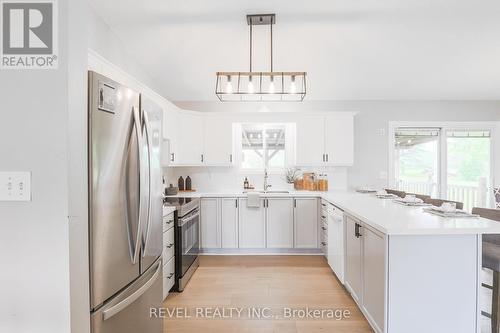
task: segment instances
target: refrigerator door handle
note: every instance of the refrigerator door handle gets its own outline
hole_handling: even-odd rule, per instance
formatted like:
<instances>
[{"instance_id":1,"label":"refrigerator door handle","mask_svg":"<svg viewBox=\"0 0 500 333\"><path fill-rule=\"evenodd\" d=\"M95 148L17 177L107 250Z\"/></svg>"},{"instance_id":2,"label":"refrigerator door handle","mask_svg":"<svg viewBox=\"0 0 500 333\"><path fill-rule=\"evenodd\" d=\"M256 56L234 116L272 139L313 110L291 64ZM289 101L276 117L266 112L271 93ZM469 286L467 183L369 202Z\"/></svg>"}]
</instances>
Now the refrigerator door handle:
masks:
<instances>
[{"instance_id":1,"label":"refrigerator door handle","mask_svg":"<svg viewBox=\"0 0 500 333\"><path fill-rule=\"evenodd\" d=\"M148 209L146 223L146 228L145 235L143 235L144 239L143 246L143 257L146 255L145 250L147 246L149 238L150 231L151 219L152 201L151 199L152 195L151 190L152 186L151 181L151 153L152 151L149 120L145 109L143 114L144 118L144 125L147 143L148 155L148 184L149 182L148 191Z\"/></svg>"},{"instance_id":2,"label":"refrigerator door handle","mask_svg":"<svg viewBox=\"0 0 500 333\"><path fill-rule=\"evenodd\" d=\"M139 195L138 202L139 206L138 221L135 244L134 253L132 263L135 264L137 263L140 250L140 244L142 233L142 218L143 214L142 209L142 198L144 190L144 182L142 178L143 176L143 168L144 170L142 155L143 157L143 151L141 130L140 119L138 111L135 107L132 111L134 120L134 125L137 137L139 154Z\"/></svg>"},{"instance_id":3,"label":"refrigerator door handle","mask_svg":"<svg viewBox=\"0 0 500 333\"><path fill-rule=\"evenodd\" d=\"M103 311L103 319L104 321L111 318L123 310L143 295L153 284L157 279L162 269L161 261L160 261L156 270L152 277L143 285L133 293L129 296L115 305L108 309Z\"/></svg>"}]
</instances>

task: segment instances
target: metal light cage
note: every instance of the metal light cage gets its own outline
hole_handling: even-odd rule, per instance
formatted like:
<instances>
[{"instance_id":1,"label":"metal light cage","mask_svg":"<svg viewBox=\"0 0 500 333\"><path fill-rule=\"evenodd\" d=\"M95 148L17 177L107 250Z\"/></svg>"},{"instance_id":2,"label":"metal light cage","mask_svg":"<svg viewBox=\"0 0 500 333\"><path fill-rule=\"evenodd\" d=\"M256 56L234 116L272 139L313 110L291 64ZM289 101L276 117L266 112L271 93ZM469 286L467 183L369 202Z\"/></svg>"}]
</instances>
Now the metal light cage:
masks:
<instances>
[{"instance_id":1,"label":"metal light cage","mask_svg":"<svg viewBox=\"0 0 500 333\"><path fill-rule=\"evenodd\" d=\"M294 101L301 102L305 98L306 92L306 72L278 72L274 71L273 62L273 26L276 22L276 14L255 14L251 15L247 15L247 23L249 26L249 72L217 72L215 93L221 102L232 101ZM265 25L270 27L270 72L256 72L252 70L253 27L253 26Z\"/></svg>"},{"instance_id":2,"label":"metal light cage","mask_svg":"<svg viewBox=\"0 0 500 333\"><path fill-rule=\"evenodd\" d=\"M217 72L216 89L216 94L220 101L224 102L231 101L245 101L266 102L279 101L302 102L306 95L306 72Z\"/></svg>"}]
</instances>

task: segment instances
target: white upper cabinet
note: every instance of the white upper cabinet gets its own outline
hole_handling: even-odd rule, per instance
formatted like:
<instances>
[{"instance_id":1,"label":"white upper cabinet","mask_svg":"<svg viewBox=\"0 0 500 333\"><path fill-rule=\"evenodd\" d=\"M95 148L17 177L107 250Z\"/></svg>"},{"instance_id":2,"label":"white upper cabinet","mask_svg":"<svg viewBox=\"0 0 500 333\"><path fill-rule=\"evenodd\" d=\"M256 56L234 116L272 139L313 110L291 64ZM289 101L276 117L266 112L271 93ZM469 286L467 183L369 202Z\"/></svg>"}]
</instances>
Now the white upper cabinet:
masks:
<instances>
[{"instance_id":1,"label":"white upper cabinet","mask_svg":"<svg viewBox=\"0 0 500 333\"><path fill-rule=\"evenodd\" d=\"M175 164L177 156L178 133L179 115L179 110L172 106L164 109L163 116L163 134L162 155L162 165L167 166L173 164Z\"/></svg>"},{"instance_id":2,"label":"white upper cabinet","mask_svg":"<svg viewBox=\"0 0 500 333\"><path fill-rule=\"evenodd\" d=\"M296 127L296 164L299 166L315 166L324 164L324 160L323 160L325 152L324 147L325 136L324 135L324 116L305 116L298 119Z\"/></svg>"},{"instance_id":3,"label":"white upper cabinet","mask_svg":"<svg viewBox=\"0 0 500 333\"><path fill-rule=\"evenodd\" d=\"M325 116L300 116L297 121L296 150L296 164L299 166L323 166L327 165L338 166L349 166L353 164L353 142L354 138L353 119L353 115L349 113L343 114L337 114Z\"/></svg>"},{"instance_id":4,"label":"white upper cabinet","mask_svg":"<svg viewBox=\"0 0 500 333\"><path fill-rule=\"evenodd\" d=\"M178 141L176 147L177 152L174 158L173 164L178 165L199 165L203 163L203 141L204 137L203 120L202 116L188 111L179 111L178 136L177 134Z\"/></svg>"},{"instance_id":5,"label":"white upper cabinet","mask_svg":"<svg viewBox=\"0 0 500 333\"><path fill-rule=\"evenodd\" d=\"M204 120L204 159L203 164L205 165L228 166L233 164L233 146L232 142L233 138L232 122L230 118L219 116L206 116Z\"/></svg>"},{"instance_id":6,"label":"white upper cabinet","mask_svg":"<svg viewBox=\"0 0 500 333\"><path fill-rule=\"evenodd\" d=\"M293 248L293 198L270 198L266 199L267 213L267 227L266 248Z\"/></svg>"},{"instance_id":7,"label":"white upper cabinet","mask_svg":"<svg viewBox=\"0 0 500 333\"><path fill-rule=\"evenodd\" d=\"M349 114L343 115L327 116L325 123L325 144L326 164L334 166L347 166L353 164L354 138L353 116Z\"/></svg>"}]
</instances>

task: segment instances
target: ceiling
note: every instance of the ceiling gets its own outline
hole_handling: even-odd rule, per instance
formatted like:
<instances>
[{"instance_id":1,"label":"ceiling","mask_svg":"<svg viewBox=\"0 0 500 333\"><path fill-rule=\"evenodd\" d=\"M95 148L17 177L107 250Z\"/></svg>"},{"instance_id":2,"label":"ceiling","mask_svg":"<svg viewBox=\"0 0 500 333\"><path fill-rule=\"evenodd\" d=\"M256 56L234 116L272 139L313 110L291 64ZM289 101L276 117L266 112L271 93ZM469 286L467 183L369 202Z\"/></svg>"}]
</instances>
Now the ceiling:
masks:
<instances>
[{"instance_id":1,"label":"ceiling","mask_svg":"<svg viewBox=\"0 0 500 333\"><path fill-rule=\"evenodd\" d=\"M248 71L248 28L244 15L252 13L277 13L277 23L274 27L274 66L276 71L308 71L308 93L305 100L500 100L500 0L309 0L216 0L212 1L200 0L91 0L93 7L122 40L160 89L159 93L173 101L215 101L215 71ZM269 70L269 37L267 28L255 27L254 70Z\"/></svg>"}]
</instances>

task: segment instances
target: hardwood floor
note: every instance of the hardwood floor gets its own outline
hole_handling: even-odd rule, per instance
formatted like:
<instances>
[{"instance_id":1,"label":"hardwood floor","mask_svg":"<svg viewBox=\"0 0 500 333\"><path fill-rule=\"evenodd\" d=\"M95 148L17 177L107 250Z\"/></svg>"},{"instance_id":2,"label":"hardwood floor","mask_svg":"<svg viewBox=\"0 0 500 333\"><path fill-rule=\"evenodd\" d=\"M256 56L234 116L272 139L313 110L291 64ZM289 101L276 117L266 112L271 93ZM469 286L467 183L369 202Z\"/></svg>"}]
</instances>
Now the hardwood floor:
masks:
<instances>
[{"instance_id":1,"label":"hardwood floor","mask_svg":"<svg viewBox=\"0 0 500 333\"><path fill-rule=\"evenodd\" d=\"M298 333L305 332L309 333L320 332L356 333L373 332L369 325L346 290L335 277L322 256L200 256L200 266L182 293L170 293L163 306L170 311L176 308L180 311L171 318L165 318L165 332L173 333L196 332L218 333L229 332L254 332L265 333L269 332ZM307 309L333 310L323 312L323 318L304 318L304 312L296 312L294 318L290 317L291 309L304 311ZM337 310L336 316L346 309L350 312L349 318L338 319L329 317ZM258 311L271 318L258 318ZM185 318L184 313L188 314L192 318ZM255 312L252 316L251 312L253 307ZM221 318L224 313L227 317Z\"/></svg>"}]
</instances>

